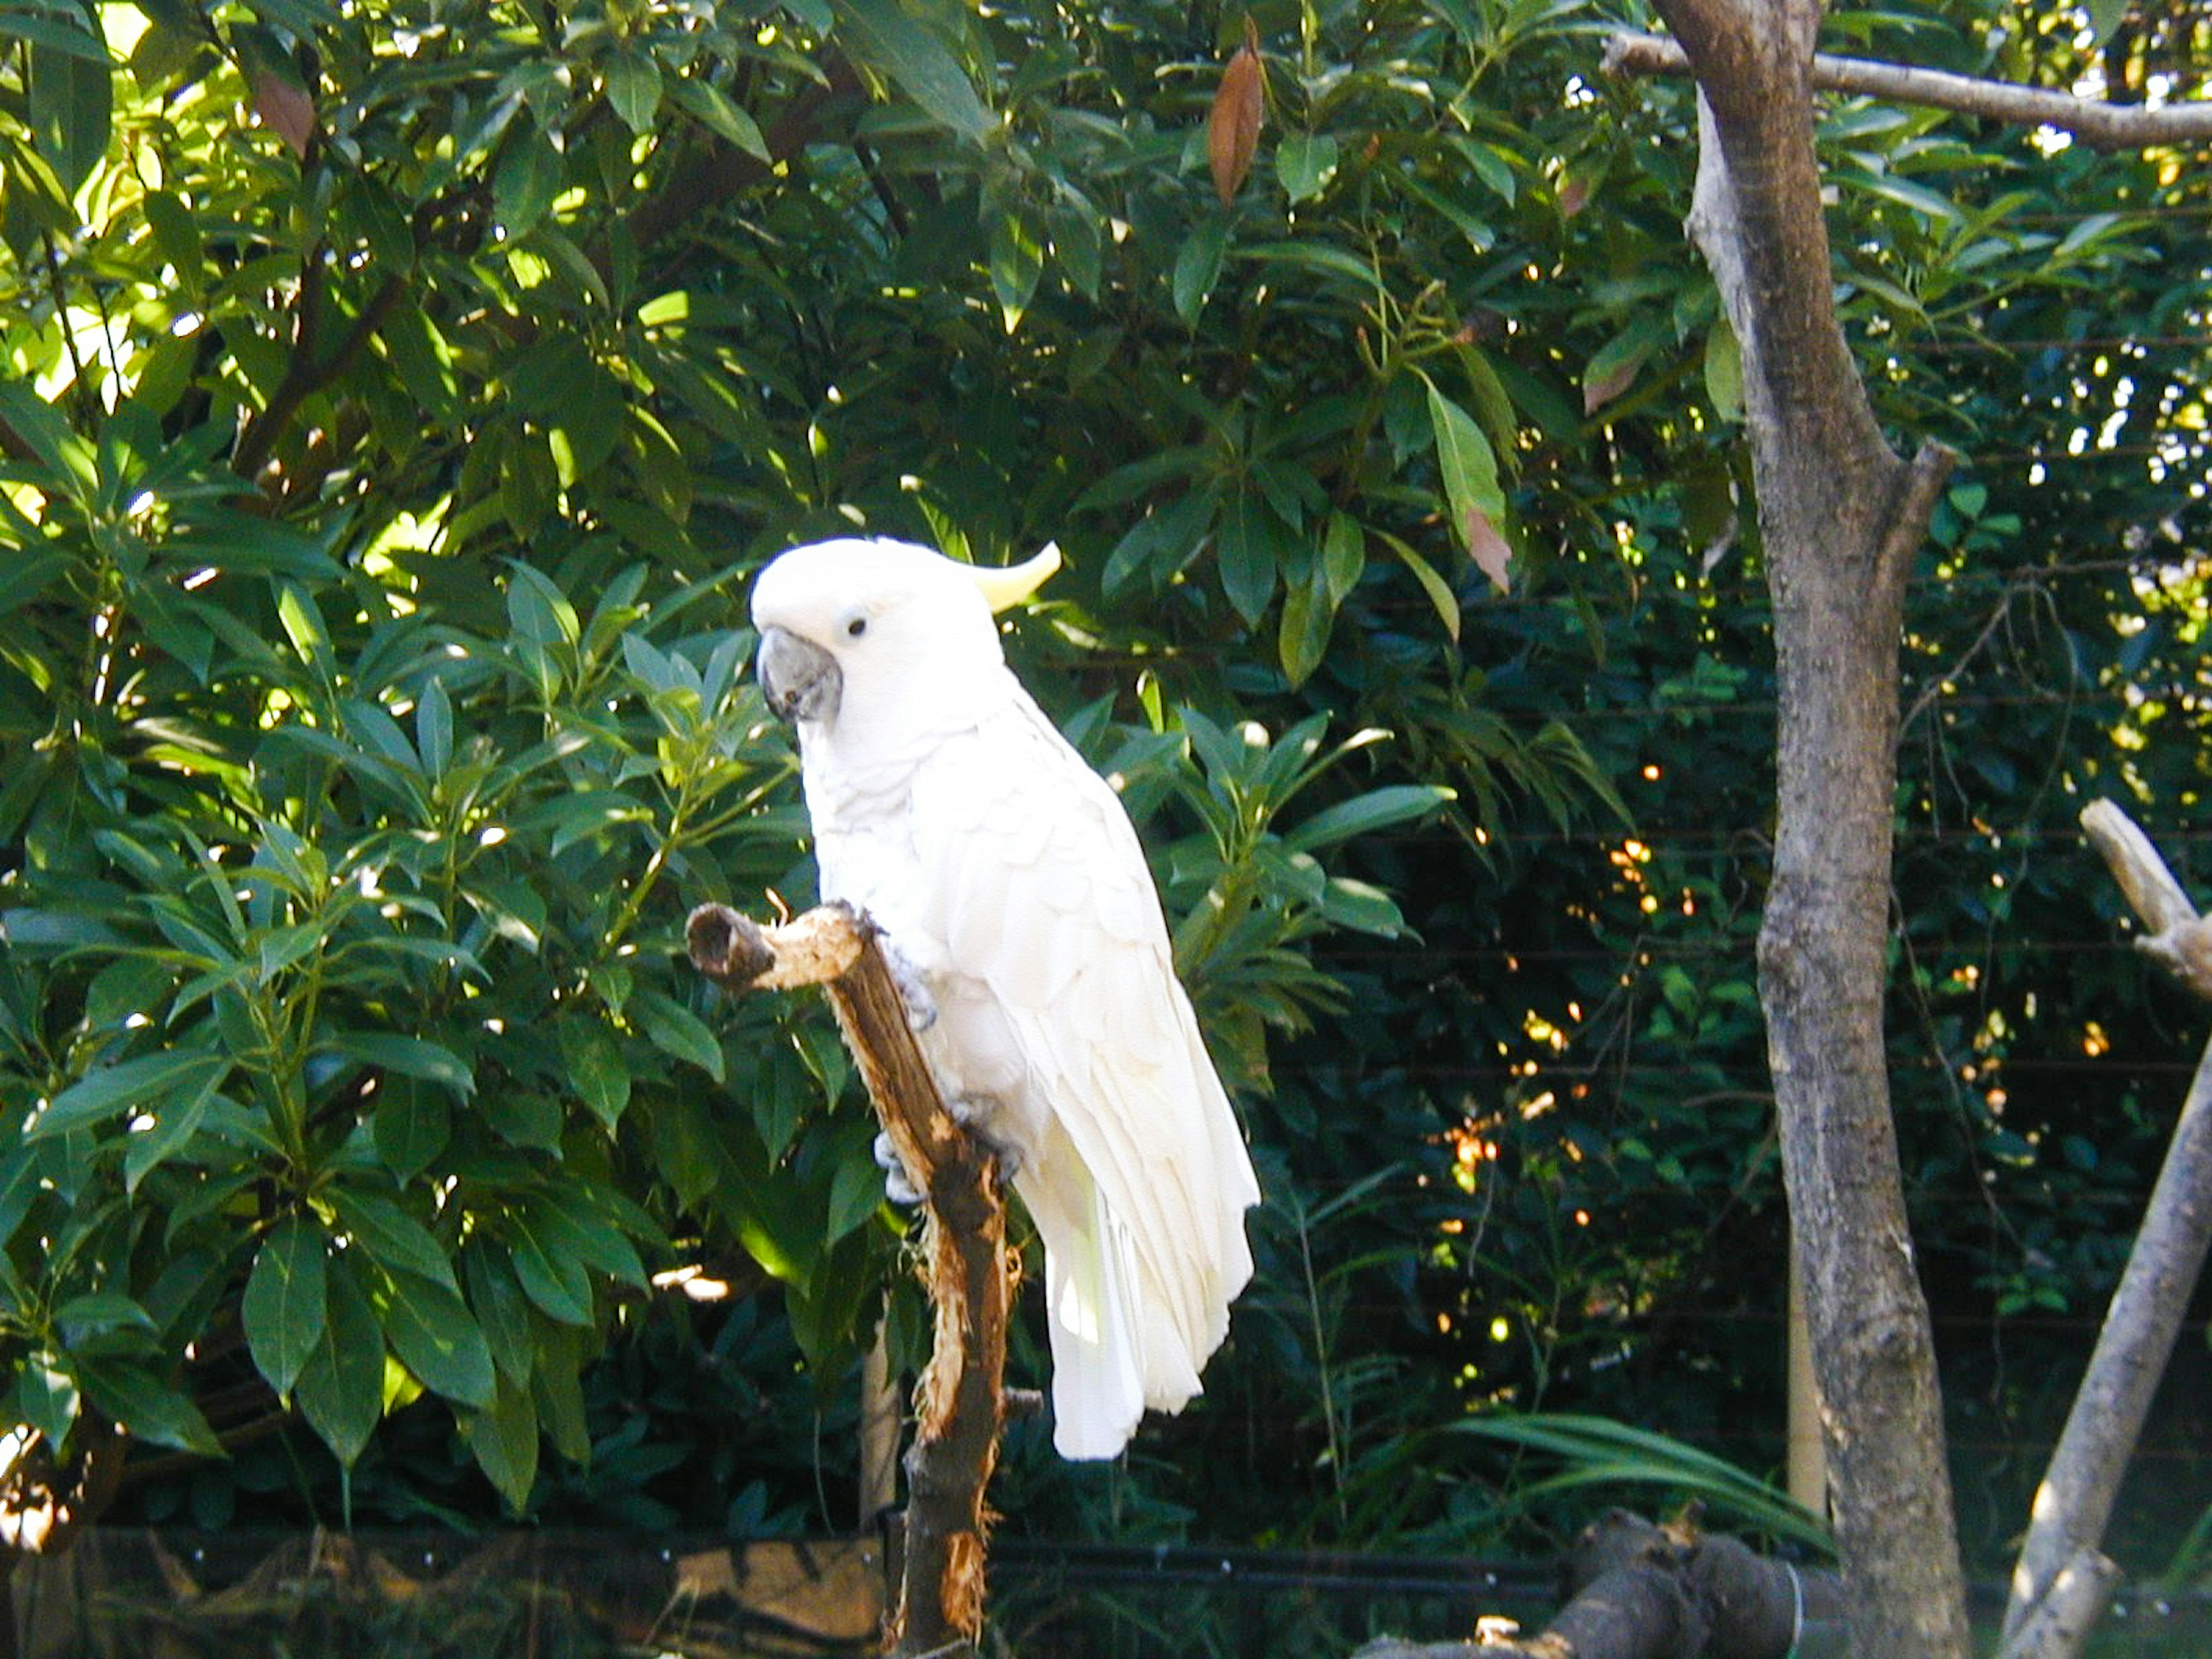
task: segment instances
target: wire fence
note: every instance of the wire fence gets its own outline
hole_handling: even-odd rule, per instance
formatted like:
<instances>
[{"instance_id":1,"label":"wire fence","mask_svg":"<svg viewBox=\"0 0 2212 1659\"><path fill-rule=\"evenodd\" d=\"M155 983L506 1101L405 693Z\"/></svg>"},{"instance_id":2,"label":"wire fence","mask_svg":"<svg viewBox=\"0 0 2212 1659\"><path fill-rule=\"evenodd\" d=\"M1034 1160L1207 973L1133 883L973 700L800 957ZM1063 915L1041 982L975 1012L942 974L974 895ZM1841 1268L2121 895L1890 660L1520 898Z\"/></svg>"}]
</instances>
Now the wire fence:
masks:
<instances>
[{"instance_id":1,"label":"wire fence","mask_svg":"<svg viewBox=\"0 0 2212 1659\"><path fill-rule=\"evenodd\" d=\"M878 1537L745 1541L715 1536L559 1532L452 1533L92 1530L64 1554L29 1558L14 1579L15 1651L26 1659L264 1659L356 1654L389 1659L848 1659L878 1652L889 1550ZM1437 1641L1472 1637L1479 1618L1508 1617L1534 1630L1562 1601L1563 1561L1421 1553L1282 1550L1002 1538L992 1548L989 1655L1008 1659L1340 1659L1380 1633ZM2122 1590L2092 1652L2106 1659L2191 1659L2212 1655L2212 1596L2139 1584ZM1976 1626L1993 1631L2002 1612L2003 1586L1989 1581L1970 1589Z\"/></svg>"}]
</instances>

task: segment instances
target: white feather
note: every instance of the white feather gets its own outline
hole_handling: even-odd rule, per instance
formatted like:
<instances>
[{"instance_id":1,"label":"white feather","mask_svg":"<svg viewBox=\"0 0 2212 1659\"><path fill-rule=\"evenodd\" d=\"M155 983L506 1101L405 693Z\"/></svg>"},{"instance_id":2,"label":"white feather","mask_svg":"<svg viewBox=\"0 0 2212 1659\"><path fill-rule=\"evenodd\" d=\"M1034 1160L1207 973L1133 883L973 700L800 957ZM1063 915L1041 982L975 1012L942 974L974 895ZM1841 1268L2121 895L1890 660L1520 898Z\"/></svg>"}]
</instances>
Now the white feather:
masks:
<instances>
[{"instance_id":1,"label":"white feather","mask_svg":"<svg viewBox=\"0 0 2212 1659\"><path fill-rule=\"evenodd\" d=\"M753 598L756 624L784 628L834 658L842 683L835 713L799 725L805 783L825 896L866 908L930 986L939 1015L921 1042L944 1092L988 1107L988 1133L1022 1154L1014 1184L1045 1245L1056 1447L1072 1459L1117 1455L1146 1407L1174 1413L1200 1391L1200 1370L1226 1335L1229 1305L1252 1274L1243 1213L1261 1198L1241 1133L1172 966L1169 935L1139 841L1117 797L1061 738L1005 666L989 611L962 566L900 543L839 542L793 550L764 571Z\"/></svg>"}]
</instances>

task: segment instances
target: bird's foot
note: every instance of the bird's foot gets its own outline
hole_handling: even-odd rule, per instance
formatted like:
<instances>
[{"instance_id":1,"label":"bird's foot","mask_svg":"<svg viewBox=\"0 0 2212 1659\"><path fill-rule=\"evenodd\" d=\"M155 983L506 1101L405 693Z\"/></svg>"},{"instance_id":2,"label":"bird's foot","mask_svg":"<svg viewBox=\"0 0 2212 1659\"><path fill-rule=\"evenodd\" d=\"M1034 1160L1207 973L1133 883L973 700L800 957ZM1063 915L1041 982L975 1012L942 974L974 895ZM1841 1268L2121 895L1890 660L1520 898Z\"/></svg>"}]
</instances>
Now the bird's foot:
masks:
<instances>
[{"instance_id":1,"label":"bird's foot","mask_svg":"<svg viewBox=\"0 0 2212 1659\"><path fill-rule=\"evenodd\" d=\"M957 1096L946 1100L948 1114L998 1160L1002 1178L1011 1182L1026 1163L1026 1151L1010 1137L994 1132L1000 1119L997 1103L983 1097Z\"/></svg>"},{"instance_id":2,"label":"bird's foot","mask_svg":"<svg viewBox=\"0 0 2212 1659\"><path fill-rule=\"evenodd\" d=\"M892 1204L910 1208L923 1202L924 1193L905 1165L890 1134L885 1131L876 1135L872 1147L874 1160L885 1175L885 1195Z\"/></svg>"},{"instance_id":3,"label":"bird's foot","mask_svg":"<svg viewBox=\"0 0 2212 1659\"><path fill-rule=\"evenodd\" d=\"M921 969L889 939L884 941L884 956L895 984L904 1004L910 1029L918 1033L929 1030L939 1017L937 1004Z\"/></svg>"}]
</instances>

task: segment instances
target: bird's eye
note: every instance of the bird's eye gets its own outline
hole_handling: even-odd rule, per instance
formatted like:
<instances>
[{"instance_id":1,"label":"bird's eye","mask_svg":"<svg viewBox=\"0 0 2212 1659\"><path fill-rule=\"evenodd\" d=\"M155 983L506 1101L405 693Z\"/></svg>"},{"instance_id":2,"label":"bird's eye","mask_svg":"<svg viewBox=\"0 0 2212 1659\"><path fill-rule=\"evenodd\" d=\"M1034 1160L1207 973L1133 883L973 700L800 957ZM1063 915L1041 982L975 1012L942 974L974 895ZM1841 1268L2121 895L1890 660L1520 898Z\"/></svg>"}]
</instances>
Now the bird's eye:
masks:
<instances>
[{"instance_id":1,"label":"bird's eye","mask_svg":"<svg viewBox=\"0 0 2212 1659\"><path fill-rule=\"evenodd\" d=\"M867 628L867 620L866 617L854 617L846 625L845 631L849 638L859 638L866 634Z\"/></svg>"}]
</instances>

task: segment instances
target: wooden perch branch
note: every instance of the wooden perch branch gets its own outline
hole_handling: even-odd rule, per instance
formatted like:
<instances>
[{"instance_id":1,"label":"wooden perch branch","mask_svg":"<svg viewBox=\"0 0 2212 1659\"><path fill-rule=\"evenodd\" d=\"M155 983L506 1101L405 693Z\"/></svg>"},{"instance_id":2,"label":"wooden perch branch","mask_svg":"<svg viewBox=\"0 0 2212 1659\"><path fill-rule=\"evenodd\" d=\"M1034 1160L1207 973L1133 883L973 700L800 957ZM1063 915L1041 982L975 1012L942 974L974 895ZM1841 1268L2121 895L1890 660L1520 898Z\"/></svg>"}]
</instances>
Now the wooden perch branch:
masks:
<instances>
[{"instance_id":1,"label":"wooden perch branch","mask_svg":"<svg viewBox=\"0 0 2212 1659\"><path fill-rule=\"evenodd\" d=\"M1713 1659L1782 1659L1794 1652L1817 1650L1805 1640L1809 1632L1840 1632L1841 1584L1836 1573L1767 1560L1733 1537L1702 1534L1692 1524L1657 1526L1626 1511L1614 1509L1584 1529L1571 1551L1569 1577L1574 1595L1539 1635L1501 1640L1488 1633L1479 1642L1411 1644L1384 1638L1360 1650L1355 1659L1657 1659L1698 1654Z\"/></svg>"},{"instance_id":2,"label":"wooden perch branch","mask_svg":"<svg viewBox=\"0 0 2212 1659\"><path fill-rule=\"evenodd\" d=\"M2069 133L2094 149L2116 150L2212 139L2212 103L2187 103L2157 107L2111 104L2051 90L1914 67L1822 53L1813 58L1810 83L1815 90L1860 94L2029 126L2047 125ZM1688 57L1675 41L1647 33L1620 32L1610 36L1601 64L1607 74L1686 76L1692 72Z\"/></svg>"},{"instance_id":3,"label":"wooden perch branch","mask_svg":"<svg viewBox=\"0 0 2212 1659\"><path fill-rule=\"evenodd\" d=\"M692 911L686 938L692 963L726 989L785 988L819 982L827 991L884 1126L926 1196L924 1247L927 1284L935 1316L933 1354L920 1386L920 1424L905 1462L909 1486L899 1600L889 1636L897 1656L973 1655L981 1626L988 1521L983 1496L995 1464L1006 1407L1001 1383L1013 1273L1009 1260L996 1159L949 1114L909 1027L905 1003L884 958L873 925L843 904L819 907L784 925L763 928L729 908L708 903Z\"/></svg>"},{"instance_id":4,"label":"wooden perch branch","mask_svg":"<svg viewBox=\"0 0 2212 1659\"><path fill-rule=\"evenodd\" d=\"M2031 1522L2013 1579L2005 1624L2007 1659L2055 1659L2077 1652L2110 1595L2115 1571L2098 1550L2124 1475L2212 1241L2212 1046L2208 1046L2185 1102L2160 1173L2063 1431L2033 1502ZM2157 933L2142 944L2202 994L2203 923L2148 838L2112 803L2100 799L2082 811L2081 822L2145 926ZM2160 944L2178 936L2197 939L2196 951Z\"/></svg>"}]
</instances>

